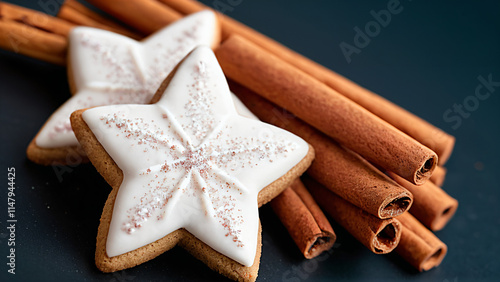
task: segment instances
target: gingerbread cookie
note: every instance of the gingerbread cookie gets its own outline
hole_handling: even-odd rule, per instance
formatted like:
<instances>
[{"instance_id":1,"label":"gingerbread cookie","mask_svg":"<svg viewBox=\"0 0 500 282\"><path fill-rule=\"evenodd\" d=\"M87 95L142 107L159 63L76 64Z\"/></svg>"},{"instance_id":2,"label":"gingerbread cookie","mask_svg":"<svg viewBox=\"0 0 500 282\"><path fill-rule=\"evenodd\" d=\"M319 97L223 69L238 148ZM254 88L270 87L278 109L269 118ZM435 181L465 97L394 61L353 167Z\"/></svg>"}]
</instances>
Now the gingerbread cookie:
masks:
<instances>
[{"instance_id":1,"label":"gingerbread cookie","mask_svg":"<svg viewBox=\"0 0 500 282\"><path fill-rule=\"evenodd\" d=\"M214 48L220 41L220 30L216 16L213 12L206 10L186 17L164 28L139 42L124 36L108 31L85 27L77 27L72 30L69 37L68 76L71 92L75 95L62 105L48 120L28 146L27 153L28 158L37 163L46 165L61 164L69 164L74 158L86 159L84 152L80 149L71 127L69 119L71 113L76 110L95 106L134 103L144 104L149 102L164 79L177 64L183 58L195 47L199 45L208 45Z\"/></svg>"},{"instance_id":2,"label":"gingerbread cookie","mask_svg":"<svg viewBox=\"0 0 500 282\"><path fill-rule=\"evenodd\" d=\"M260 230L258 207L274 198L308 168L314 156L313 149L302 139L284 130L238 114L223 73L212 51L207 47L198 47L187 56L164 82L153 99L154 105L115 105L76 111L71 118L73 129L91 161L113 189L105 205L97 238L96 264L102 271L110 272L128 268L152 259L178 244L215 270L232 279L252 281L256 279L260 255Z\"/></svg>"}]
</instances>

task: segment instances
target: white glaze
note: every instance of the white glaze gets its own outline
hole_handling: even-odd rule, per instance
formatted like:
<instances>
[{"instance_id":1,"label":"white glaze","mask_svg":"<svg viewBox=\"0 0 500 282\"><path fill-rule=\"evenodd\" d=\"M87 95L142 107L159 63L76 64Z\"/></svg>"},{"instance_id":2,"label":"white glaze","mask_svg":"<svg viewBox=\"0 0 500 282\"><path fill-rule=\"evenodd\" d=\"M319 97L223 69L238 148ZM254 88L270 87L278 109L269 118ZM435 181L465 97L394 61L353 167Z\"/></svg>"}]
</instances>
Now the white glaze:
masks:
<instances>
[{"instance_id":1,"label":"white glaze","mask_svg":"<svg viewBox=\"0 0 500 282\"><path fill-rule=\"evenodd\" d=\"M69 37L69 50L72 76L76 90L75 95L59 108L49 119L41 130L36 140L37 146L45 148L54 148L68 146L77 146L78 142L71 128L69 118L72 112L76 110L95 106L135 103L140 104L149 103L152 97L162 82L176 65L183 58L195 47L199 45L213 45L217 33L215 13L207 10L186 17L162 29L140 42L118 34L103 30L85 27L77 27L72 30Z\"/></svg>"},{"instance_id":2,"label":"white glaze","mask_svg":"<svg viewBox=\"0 0 500 282\"><path fill-rule=\"evenodd\" d=\"M258 207L257 196L260 190L282 176L304 158L308 151L308 144L297 136L276 127L239 115L235 109L235 103L240 107L239 101L233 102L224 76L212 51L207 47L198 47L184 60L158 103L151 105L117 105L94 108L83 112L83 118L100 142L124 173L124 178L116 198L106 246L107 255L111 257L128 252L155 241L180 228L184 228L217 251L246 266L252 266L256 254L258 233Z\"/></svg>"}]
</instances>

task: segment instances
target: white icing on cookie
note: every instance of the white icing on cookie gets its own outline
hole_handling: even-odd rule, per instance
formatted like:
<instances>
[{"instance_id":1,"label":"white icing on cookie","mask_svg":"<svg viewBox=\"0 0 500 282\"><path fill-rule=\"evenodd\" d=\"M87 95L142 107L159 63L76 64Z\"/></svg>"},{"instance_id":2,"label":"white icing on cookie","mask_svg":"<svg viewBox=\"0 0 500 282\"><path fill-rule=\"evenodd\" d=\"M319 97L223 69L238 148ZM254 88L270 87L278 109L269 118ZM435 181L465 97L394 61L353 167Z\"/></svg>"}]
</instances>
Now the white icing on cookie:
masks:
<instances>
[{"instance_id":1,"label":"white icing on cookie","mask_svg":"<svg viewBox=\"0 0 500 282\"><path fill-rule=\"evenodd\" d=\"M104 148L124 173L124 178L116 198L105 251L111 257L131 251L155 241L180 228L184 228L217 251L246 266L252 266L256 254L259 222L257 198L259 191L285 174L305 157L309 149L307 143L291 133L254 119L243 117L236 112L234 102L240 107L239 101L233 102L224 76L212 51L207 47L197 47L182 63L158 103L151 105L117 105L94 108L83 112L83 118Z\"/></svg>"},{"instance_id":2,"label":"white icing on cookie","mask_svg":"<svg viewBox=\"0 0 500 282\"><path fill-rule=\"evenodd\" d=\"M96 106L133 103L142 104L149 102L161 83L178 63L183 58L195 47L201 45L212 45L217 37L216 18L214 13L207 10L186 17L162 29L140 42L118 34L103 30L85 27L77 27L72 30L69 37L69 59L71 63L71 70L77 94L71 98L52 115L41 130L36 140L37 146L45 148L54 148L66 146L77 146L78 142L71 128L69 118L72 112L79 109Z\"/></svg>"}]
</instances>

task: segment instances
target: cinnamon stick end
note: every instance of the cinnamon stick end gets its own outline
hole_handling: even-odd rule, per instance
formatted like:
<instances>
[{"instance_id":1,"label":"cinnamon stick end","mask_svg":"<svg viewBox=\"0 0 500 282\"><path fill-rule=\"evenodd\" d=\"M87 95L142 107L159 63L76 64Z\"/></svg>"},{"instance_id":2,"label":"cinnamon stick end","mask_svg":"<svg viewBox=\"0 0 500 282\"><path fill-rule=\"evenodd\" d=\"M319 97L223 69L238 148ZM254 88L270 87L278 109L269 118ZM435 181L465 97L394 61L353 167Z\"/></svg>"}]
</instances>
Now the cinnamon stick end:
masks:
<instances>
[{"instance_id":1,"label":"cinnamon stick end","mask_svg":"<svg viewBox=\"0 0 500 282\"><path fill-rule=\"evenodd\" d=\"M415 185L421 185L425 183L431 176L438 163L438 158L436 154L434 154L425 160L425 161L420 168L415 174L414 179L413 181Z\"/></svg>"},{"instance_id":2,"label":"cinnamon stick end","mask_svg":"<svg viewBox=\"0 0 500 282\"><path fill-rule=\"evenodd\" d=\"M372 249L374 253L379 254L385 254L389 253L396 248L400 240L402 228L400 222L396 220L390 220L383 224L372 240Z\"/></svg>"},{"instance_id":3,"label":"cinnamon stick end","mask_svg":"<svg viewBox=\"0 0 500 282\"><path fill-rule=\"evenodd\" d=\"M431 222L429 228L433 231L438 231L444 228L444 227L454 215L458 207L458 202L456 199L452 199L448 205L444 207L440 215L437 216L435 220Z\"/></svg>"},{"instance_id":4,"label":"cinnamon stick end","mask_svg":"<svg viewBox=\"0 0 500 282\"><path fill-rule=\"evenodd\" d=\"M408 210L411 206L413 201L412 197L410 193L407 193L407 195L402 195L395 198L387 204L385 205L381 205L379 212L379 218L384 219L396 217L402 214Z\"/></svg>"},{"instance_id":5,"label":"cinnamon stick end","mask_svg":"<svg viewBox=\"0 0 500 282\"><path fill-rule=\"evenodd\" d=\"M336 235L328 231L322 231L322 233L316 235L310 239L306 246L305 250L303 250L304 257L307 259L311 259L316 257L323 252L328 250L332 248L336 240Z\"/></svg>"},{"instance_id":6,"label":"cinnamon stick end","mask_svg":"<svg viewBox=\"0 0 500 282\"><path fill-rule=\"evenodd\" d=\"M439 155L439 165L444 165L450 157L453 151L456 140L454 136L450 135L447 134L447 137L443 145L442 144L442 149Z\"/></svg>"},{"instance_id":7,"label":"cinnamon stick end","mask_svg":"<svg viewBox=\"0 0 500 282\"><path fill-rule=\"evenodd\" d=\"M437 247L437 248L435 252L433 253L419 264L418 269L420 272L427 271L433 268L438 266L441 263L445 256L447 252L447 247L444 243Z\"/></svg>"},{"instance_id":8,"label":"cinnamon stick end","mask_svg":"<svg viewBox=\"0 0 500 282\"><path fill-rule=\"evenodd\" d=\"M446 176L447 170L445 167L438 165L434 171L431 177L430 176L430 181L434 183L436 186L441 187L443 186ZM441 158L438 160L441 161Z\"/></svg>"}]
</instances>

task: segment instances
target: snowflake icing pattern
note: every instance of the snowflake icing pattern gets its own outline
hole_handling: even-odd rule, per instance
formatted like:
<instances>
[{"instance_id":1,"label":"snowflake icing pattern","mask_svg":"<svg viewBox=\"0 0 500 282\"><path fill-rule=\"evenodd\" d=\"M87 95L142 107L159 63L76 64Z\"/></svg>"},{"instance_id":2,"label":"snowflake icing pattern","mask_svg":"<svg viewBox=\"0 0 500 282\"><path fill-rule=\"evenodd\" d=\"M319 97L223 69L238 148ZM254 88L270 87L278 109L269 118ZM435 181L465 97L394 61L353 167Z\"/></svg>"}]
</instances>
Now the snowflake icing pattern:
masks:
<instances>
[{"instance_id":1,"label":"snowflake icing pattern","mask_svg":"<svg viewBox=\"0 0 500 282\"><path fill-rule=\"evenodd\" d=\"M253 171L258 171L258 177L267 178L272 181L282 177L274 172L273 166L287 167L286 172L305 156L308 146L299 138L264 123L238 116L226 85L222 89L218 86L225 84L224 77L211 50L205 47L196 48L183 62L159 101L152 105L134 105L112 106L87 110L84 114L84 118L94 132L100 130L96 136L105 136L100 142L124 173L124 180L119 189L116 201L123 199L128 204L119 204L121 215L115 219L116 204L108 237L128 238L138 233L149 233L151 226L168 225L171 221L182 220L175 228L185 227L196 236L205 236L211 232L227 238L236 249L250 250L254 254L251 258L234 259L248 266L252 264L257 242L250 240L243 233L257 234L258 227L257 194L263 187L249 189L245 184ZM191 217L206 218L202 223L204 229L197 229L185 222ZM215 249L231 257L233 251L225 252L212 245ZM242 172L247 179L241 183ZM250 213L241 207L251 207ZM85 117L91 111L91 119ZM219 246L225 250L226 243ZM214 75L213 68L219 69ZM153 241L162 237L154 237ZM227 93L213 93L222 91Z\"/></svg>"}]
</instances>

